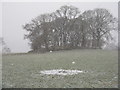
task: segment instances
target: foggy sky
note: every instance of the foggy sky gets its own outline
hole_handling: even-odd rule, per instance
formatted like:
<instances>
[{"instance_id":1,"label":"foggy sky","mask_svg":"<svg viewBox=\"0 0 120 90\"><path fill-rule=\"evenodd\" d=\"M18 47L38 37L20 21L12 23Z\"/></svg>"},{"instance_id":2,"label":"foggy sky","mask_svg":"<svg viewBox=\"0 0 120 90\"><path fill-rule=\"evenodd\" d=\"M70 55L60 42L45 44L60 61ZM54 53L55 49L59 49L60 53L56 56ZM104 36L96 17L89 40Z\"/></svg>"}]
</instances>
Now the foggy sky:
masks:
<instances>
[{"instance_id":1,"label":"foggy sky","mask_svg":"<svg viewBox=\"0 0 120 90\"><path fill-rule=\"evenodd\" d=\"M109 10L113 15L114 17L118 17L118 3L116 2L102 2L104 3L96 2L85 3L79 2L73 2L69 3L65 2L35 2L37 3L29 2L5 2L3 3L2 4L2 35L4 39L4 40L9 48L10 48L12 52L26 52L30 50L30 46L28 44L29 41L28 40L24 40L24 34L27 33L26 31L22 29L22 25L29 22L34 18L41 14L54 12L54 11L58 9L63 5L72 5L78 8L81 12L81 13L86 10L97 8L105 8Z\"/></svg>"}]
</instances>

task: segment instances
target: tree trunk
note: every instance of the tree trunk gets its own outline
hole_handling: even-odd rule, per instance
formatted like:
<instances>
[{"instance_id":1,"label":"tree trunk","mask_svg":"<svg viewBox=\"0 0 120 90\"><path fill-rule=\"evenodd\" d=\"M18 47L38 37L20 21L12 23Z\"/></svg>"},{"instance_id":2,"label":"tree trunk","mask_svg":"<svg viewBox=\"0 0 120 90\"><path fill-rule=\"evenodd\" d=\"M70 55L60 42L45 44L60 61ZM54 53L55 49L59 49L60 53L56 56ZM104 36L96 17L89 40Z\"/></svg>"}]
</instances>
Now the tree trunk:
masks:
<instances>
[{"instance_id":1,"label":"tree trunk","mask_svg":"<svg viewBox=\"0 0 120 90\"><path fill-rule=\"evenodd\" d=\"M100 38L98 38L97 41L97 48L100 49L101 49L100 40Z\"/></svg>"}]
</instances>

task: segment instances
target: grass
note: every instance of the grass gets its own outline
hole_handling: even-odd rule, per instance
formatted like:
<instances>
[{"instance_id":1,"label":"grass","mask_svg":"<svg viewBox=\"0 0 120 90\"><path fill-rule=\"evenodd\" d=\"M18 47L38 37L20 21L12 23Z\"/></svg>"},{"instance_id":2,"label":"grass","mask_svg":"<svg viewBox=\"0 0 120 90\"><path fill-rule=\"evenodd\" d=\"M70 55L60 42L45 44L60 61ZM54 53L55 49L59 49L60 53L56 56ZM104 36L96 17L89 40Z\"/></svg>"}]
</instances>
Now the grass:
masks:
<instances>
[{"instance_id":1,"label":"grass","mask_svg":"<svg viewBox=\"0 0 120 90\"><path fill-rule=\"evenodd\" d=\"M42 54L32 54L16 55L4 55L3 58L3 79L2 87L5 88L13 88L11 87L18 88L117 88L118 86L118 53L117 51L97 50L73 50L69 51L57 51L50 53L50 52ZM82 73L75 75L62 76L58 75L41 75L38 73L42 70L51 70L53 69L73 69L88 71L87 73ZM77 62L74 64L72 64L73 61Z\"/></svg>"}]
</instances>

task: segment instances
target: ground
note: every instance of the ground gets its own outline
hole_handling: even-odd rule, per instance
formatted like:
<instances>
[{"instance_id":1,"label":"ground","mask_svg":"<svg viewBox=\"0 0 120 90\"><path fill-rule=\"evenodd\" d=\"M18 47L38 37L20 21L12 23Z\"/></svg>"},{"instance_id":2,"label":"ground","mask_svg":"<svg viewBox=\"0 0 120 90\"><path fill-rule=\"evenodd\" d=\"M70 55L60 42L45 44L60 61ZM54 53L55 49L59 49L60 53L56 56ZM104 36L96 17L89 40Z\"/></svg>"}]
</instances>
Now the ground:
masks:
<instances>
[{"instance_id":1,"label":"ground","mask_svg":"<svg viewBox=\"0 0 120 90\"><path fill-rule=\"evenodd\" d=\"M117 88L118 86L118 53L117 51L103 50L70 50L68 51L60 51L50 52L42 54L24 54L18 55L20 54L12 55L3 55L3 75L3 80L2 87L5 88L13 88L11 87L18 88ZM85 71L85 73L81 73L74 75L46 75L40 74L40 71L45 70L52 70L55 69L62 69L69 70L67 69L74 70L80 70ZM71 62L75 62L74 64Z\"/></svg>"}]
</instances>

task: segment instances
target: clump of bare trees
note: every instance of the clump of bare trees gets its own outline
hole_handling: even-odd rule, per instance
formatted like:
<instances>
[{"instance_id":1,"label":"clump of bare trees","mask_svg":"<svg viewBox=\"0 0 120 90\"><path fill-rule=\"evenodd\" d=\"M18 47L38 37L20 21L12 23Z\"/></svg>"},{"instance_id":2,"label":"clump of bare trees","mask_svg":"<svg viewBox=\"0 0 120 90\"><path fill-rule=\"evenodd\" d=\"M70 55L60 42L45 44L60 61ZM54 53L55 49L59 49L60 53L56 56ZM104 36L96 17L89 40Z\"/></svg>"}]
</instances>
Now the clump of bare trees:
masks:
<instances>
[{"instance_id":1,"label":"clump of bare trees","mask_svg":"<svg viewBox=\"0 0 120 90\"><path fill-rule=\"evenodd\" d=\"M26 38L30 40L31 47L35 52L44 51L57 50L61 50L81 48L100 48L105 44L106 40L112 39L111 33L109 33L113 30L116 30L117 20L117 19L113 17L111 13L107 10L102 8L98 8L93 10L89 10L82 13L80 13L79 9L73 6L69 6L65 5L66 6L62 6L59 10L56 10L55 12L48 14L43 14L39 16L32 20L31 21L31 22L24 25L23 28L29 32L29 34L25 35L25 39Z\"/></svg>"}]
</instances>

